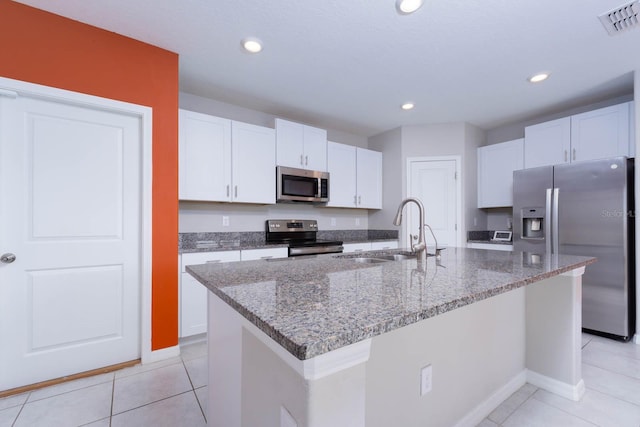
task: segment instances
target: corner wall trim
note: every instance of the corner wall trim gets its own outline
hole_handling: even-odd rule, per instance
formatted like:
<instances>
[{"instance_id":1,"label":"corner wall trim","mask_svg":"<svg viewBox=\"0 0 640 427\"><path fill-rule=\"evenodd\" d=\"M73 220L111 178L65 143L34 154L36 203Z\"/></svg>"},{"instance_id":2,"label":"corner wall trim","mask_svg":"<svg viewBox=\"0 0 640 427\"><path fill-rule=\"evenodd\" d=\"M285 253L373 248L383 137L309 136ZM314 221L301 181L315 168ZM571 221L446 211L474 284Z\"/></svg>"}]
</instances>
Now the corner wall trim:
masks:
<instances>
[{"instance_id":1,"label":"corner wall trim","mask_svg":"<svg viewBox=\"0 0 640 427\"><path fill-rule=\"evenodd\" d=\"M584 380L582 379L575 385L568 384L540 374L531 370L527 370L526 378L528 383L548 391L576 402L580 401L586 390Z\"/></svg>"}]
</instances>

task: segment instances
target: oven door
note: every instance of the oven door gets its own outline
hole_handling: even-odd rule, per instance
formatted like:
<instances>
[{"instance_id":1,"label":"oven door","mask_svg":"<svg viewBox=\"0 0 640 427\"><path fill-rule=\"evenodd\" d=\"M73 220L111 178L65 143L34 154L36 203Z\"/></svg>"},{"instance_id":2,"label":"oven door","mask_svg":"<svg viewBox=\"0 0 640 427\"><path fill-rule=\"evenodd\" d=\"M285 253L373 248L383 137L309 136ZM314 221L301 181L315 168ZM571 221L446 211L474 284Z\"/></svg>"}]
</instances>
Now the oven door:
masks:
<instances>
[{"instance_id":1,"label":"oven door","mask_svg":"<svg viewBox=\"0 0 640 427\"><path fill-rule=\"evenodd\" d=\"M327 192L328 184L328 173L315 171L284 167L277 167L276 171L277 179L277 202L307 202L320 203L329 201Z\"/></svg>"}]
</instances>

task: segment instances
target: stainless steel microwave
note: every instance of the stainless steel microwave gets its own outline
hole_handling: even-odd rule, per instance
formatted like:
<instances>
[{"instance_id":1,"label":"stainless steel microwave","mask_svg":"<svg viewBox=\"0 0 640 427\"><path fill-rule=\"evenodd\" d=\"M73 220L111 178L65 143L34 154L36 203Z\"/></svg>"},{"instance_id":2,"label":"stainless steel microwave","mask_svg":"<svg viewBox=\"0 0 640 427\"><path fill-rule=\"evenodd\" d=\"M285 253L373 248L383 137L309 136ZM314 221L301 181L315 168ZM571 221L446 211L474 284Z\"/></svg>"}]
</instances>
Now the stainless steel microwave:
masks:
<instances>
[{"instance_id":1,"label":"stainless steel microwave","mask_svg":"<svg viewBox=\"0 0 640 427\"><path fill-rule=\"evenodd\" d=\"M278 166L276 169L276 202L300 202L321 203L328 202L329 198L329 172L324 172Z\"/></svg>"}]
</instances>

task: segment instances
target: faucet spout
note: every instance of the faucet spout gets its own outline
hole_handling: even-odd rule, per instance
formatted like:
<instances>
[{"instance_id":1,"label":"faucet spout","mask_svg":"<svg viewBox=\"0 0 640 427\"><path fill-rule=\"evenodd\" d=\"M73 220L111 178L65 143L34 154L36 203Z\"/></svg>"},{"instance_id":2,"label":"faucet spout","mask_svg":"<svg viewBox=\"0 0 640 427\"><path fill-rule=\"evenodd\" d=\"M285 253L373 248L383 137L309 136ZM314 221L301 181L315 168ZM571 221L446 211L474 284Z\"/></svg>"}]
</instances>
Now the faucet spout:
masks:
<instances>
[{"instance_id":1,"label":"faucet spout","mask_svg":"<svg viewBox=\"0 0 640 427\"><path fill-rule=\"evenodd\" d=\"M424 206L422 202L418 199L413 197L409 197L401 201L394 219L393 224L397 226L401 225L403 209L406 204L411 202L416 204L418 208L419 212L419 231L418 242L416 243L411 242L411 247L413 251L419 254L426 253L426 244L424 234L425 221L424 220Z\"/></svg>"}]
</instances>

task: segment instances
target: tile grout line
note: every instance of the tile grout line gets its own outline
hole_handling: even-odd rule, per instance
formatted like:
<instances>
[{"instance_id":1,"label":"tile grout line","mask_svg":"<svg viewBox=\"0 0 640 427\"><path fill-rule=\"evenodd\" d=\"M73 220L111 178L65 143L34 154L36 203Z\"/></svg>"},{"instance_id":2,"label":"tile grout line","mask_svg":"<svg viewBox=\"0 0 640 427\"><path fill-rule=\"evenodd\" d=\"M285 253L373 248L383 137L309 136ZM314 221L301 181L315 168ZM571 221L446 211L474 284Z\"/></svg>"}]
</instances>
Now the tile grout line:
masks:
<instances>
[{"instance_id":1,"label":"tile grout line","mask_svg":"<svg viewBox=\"0 0 640 427\"><path fill-rule=\"evenodd\" d=\"M31 393L30 392L21 406L19 411L13 421L11 425L11 427L14 427L17 421L23 410L25 405L26 405Z\"/></svg>"},{"instance_id":2,"label":"tile grout line","mask_svg":"<svg viewBox=\"0 0 640 427\"><path fill-rule=\"evenodd\" d=\"M115 395L115 384L116 378L115 371L113 377L112 382L112 386L111 403L109 419L109 427L111 427L112 423L113 411Z\"/></svg>"},{"instance_id":3,"label":"tile grout line","mask_svg":"<svg viewBox=\"0 0 640 427\"><path fill-rule=\"evenodd\" d=\"M533 395L541 388L536 387L536 391L532 393L520 404L504 419L502 423L498 423L499 426L501 426L514 414L528 401L533 397Z\"/></svg>"}]
</instances>

